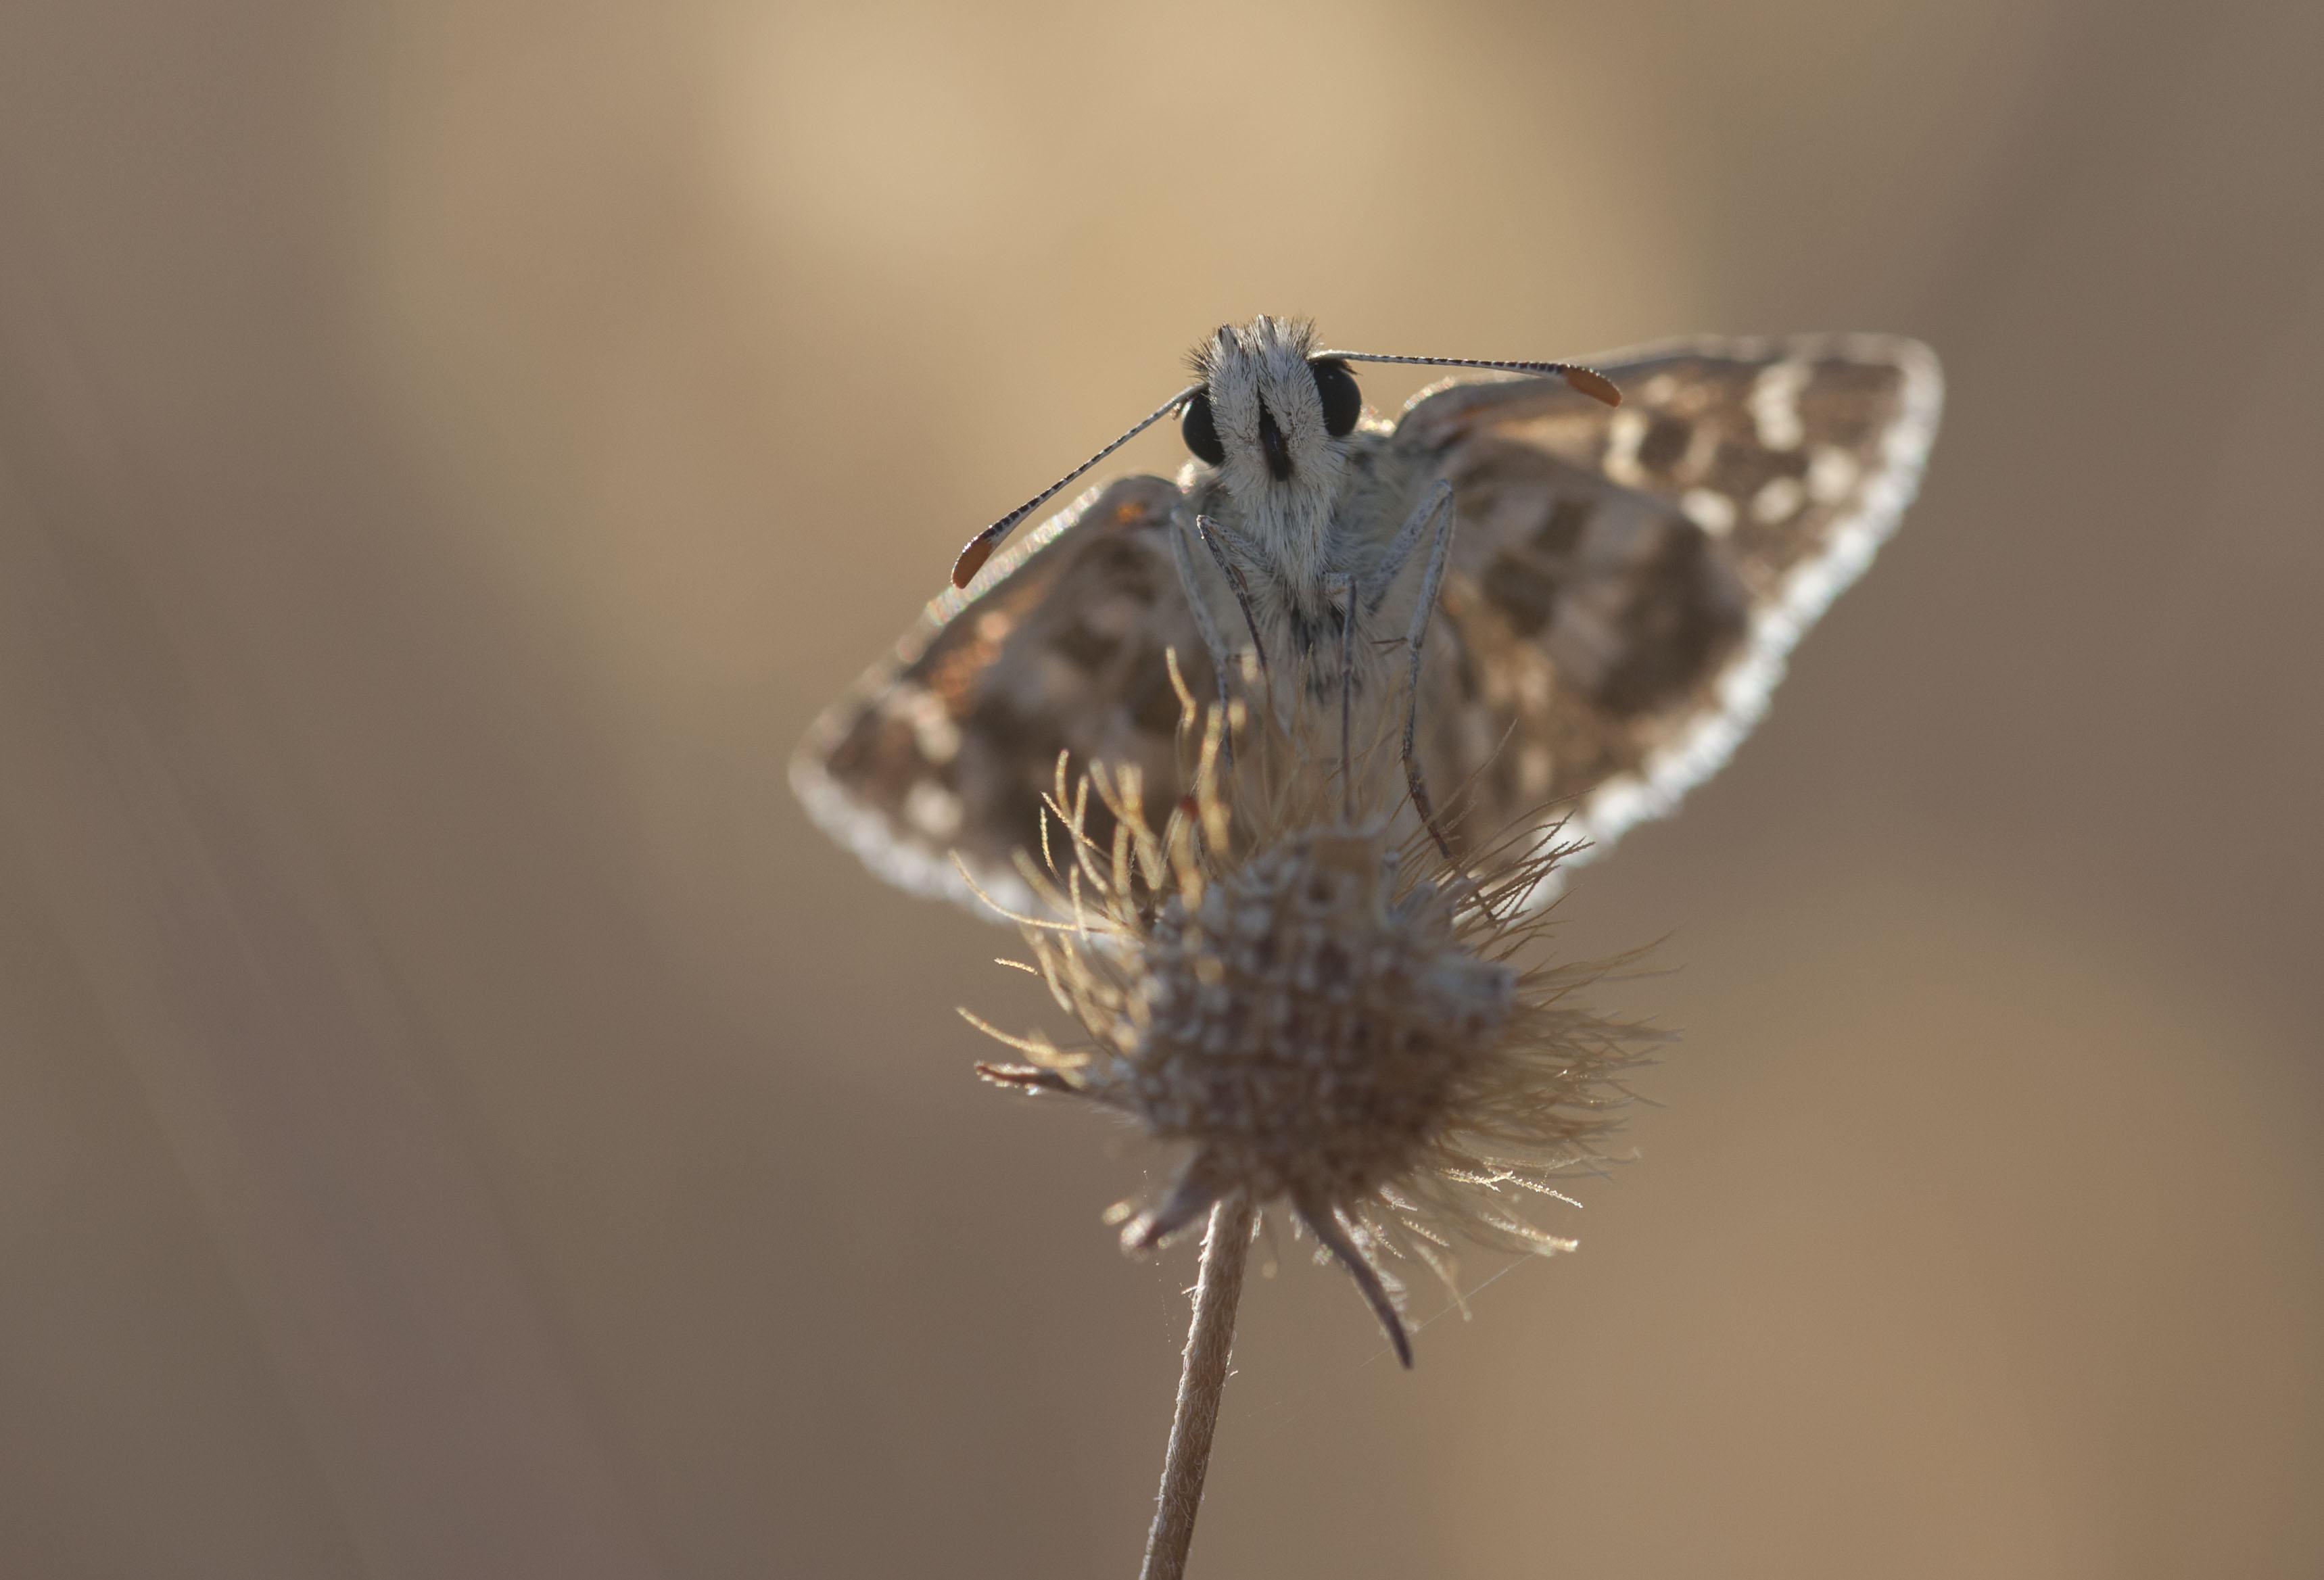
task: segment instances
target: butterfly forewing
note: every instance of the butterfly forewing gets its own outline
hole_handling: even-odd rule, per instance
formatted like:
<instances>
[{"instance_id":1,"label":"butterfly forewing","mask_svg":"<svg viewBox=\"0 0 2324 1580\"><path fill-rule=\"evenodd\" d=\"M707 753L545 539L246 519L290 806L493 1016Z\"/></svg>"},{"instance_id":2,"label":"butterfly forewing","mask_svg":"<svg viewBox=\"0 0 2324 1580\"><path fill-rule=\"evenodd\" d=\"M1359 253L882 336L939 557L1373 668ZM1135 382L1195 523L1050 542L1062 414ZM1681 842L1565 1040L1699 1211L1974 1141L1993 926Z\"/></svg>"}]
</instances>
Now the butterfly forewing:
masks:
<instances>
[{"instance_id":1,"label":"butterfly forewing","mask_svg":"<svg viewBox=\"0 0 2324 1580\"><path fill-rule=\"evenodd\" d=\"M1863 567L1911 498L1937 418L1941 387L1933 356L1915 343L1879 336L1830 336L1784 341L1688 342L1600 362L1626 395L1613 410L1545 380L1460 384L1425 394L1407 409L1396 436L1424 482L1440 475L1453 482L1461 522L1441 611L1459 653L1434 681L1425 733L1430 777L1465 787L1460 832L1471 844L1547 807L1572 813L1572 833L1605 847L1632 822L1667 813L1690 786L1715 770L1756 721L1799 634Z\"/></svg>"}]
</instances>

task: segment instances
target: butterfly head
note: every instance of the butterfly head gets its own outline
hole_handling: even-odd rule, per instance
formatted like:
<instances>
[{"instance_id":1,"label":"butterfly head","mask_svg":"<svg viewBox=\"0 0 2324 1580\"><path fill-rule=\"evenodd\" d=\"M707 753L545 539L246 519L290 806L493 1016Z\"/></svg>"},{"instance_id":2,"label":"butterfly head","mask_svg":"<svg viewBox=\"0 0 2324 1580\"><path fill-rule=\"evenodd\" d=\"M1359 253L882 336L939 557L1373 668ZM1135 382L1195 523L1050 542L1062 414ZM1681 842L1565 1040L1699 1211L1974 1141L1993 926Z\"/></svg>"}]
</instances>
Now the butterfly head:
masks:
<instances>
[{"instance_id":1,"label":"butterfly head","mask_svg":"<svg viewBox=\"0 0 2324 1580\"><path fill-rule=\"evenodd\" d=\"M953 585L965 590L1002 539L1042 504L1148 427L1176 414L1192 454L1211 465L1259 535L1280 543L1294 580L1312 584L1345 462L1345 442L1360 423L1363 399L1349 363L1360 361L1481 368L1564 379L1569 385L1610 406L1621 400L1612 382L1591 370L1557 363L1497 362L1315 350L1310 324L1260 316L1245 327L1223 326L1193 353L1196 381L1047 488L970 539L954 561Z\"/></svg>"},{"instance_id":2,"label":"butterfly head","mask_svg":"<svg viewBox=\"0 0 2324 1580\"><path fill-rule=\"evenodd\" d=\"M1308 323L1260 317L1246 326L1223 326L1196 348L1192 358L1199 383L1181 412L1181 433L1194 455L1219 469L1230 489L1249 505L1283 496L1330 498L1337 485L1345 451L1342 442L1355 429L1363 409L1360 392L1345 360L1313 354L1314 336Z\"/></svg>"}]
</instances>

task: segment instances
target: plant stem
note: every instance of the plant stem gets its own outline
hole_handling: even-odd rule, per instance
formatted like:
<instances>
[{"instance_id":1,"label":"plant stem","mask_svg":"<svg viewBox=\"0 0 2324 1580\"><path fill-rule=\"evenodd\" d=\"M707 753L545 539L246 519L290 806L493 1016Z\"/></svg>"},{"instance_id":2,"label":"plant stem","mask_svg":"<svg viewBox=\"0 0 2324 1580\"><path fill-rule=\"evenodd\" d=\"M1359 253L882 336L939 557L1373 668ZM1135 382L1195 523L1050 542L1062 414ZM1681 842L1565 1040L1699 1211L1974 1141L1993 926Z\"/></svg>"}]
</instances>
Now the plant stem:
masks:
<instances>
[{"instance_id":1,"label":"plant stem","mask_svg":"<svg viewBox=\"0 0 2324 1580\"><path fill-rule=\"evenodd\" d=\"M1240 1190L1213 1206L1204 1242L1194 1310L1155 1519L1149 1535L1140 1580L1182 1580L1198 1511L1231 1353L1237 1312L1256 1216L1256 1206Z\"/></svg>"}]
</instances>

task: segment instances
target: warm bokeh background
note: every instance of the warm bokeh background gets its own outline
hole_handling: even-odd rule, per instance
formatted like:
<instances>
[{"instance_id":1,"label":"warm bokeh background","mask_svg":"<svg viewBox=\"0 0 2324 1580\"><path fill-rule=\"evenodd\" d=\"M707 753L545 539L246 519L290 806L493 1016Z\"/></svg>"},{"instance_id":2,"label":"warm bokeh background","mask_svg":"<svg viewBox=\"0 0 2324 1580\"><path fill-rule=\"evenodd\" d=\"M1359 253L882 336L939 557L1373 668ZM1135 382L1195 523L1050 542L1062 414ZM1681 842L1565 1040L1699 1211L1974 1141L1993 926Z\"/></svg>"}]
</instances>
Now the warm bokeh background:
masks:
<instances>
[{"instance_id":1,"label":"warm bokeh background","mask_svg":"<svg viewBox=\"0 0 2324 1580\"><path fill-rule=\"evenodd\" d=\"M1644 1154L1559 1221L1584 1250L1501 1278L1397 1373L1344 1278L1296 1263L1252 1290L1195 1566L1206 1575L2313 1575L2324 1568L2324 744L2323 7L2068 0L1128 7L220 0L201 6L19 0L0 9L0 1572L31 1576L1129 1575L1151 1509L1192 1254L1128 1263L1096 1217L1152 1161L1082 1115L980 1089L955 1003L1030 1021L1034 996L985 963L1006 934L878 886L806 824L782 768L808 717L908 622L963 537L1172 389L1183 347L1222 318L1309 312L1335 341L1386 350L1545 356L1692 330L1894 329L1939 347L1952 399L1923 497L1901 537L1805 646L1769 722L1680 820L1639 832L1567 902L1577 950L1675 933L1633 999L1688 1033L1628 1134Z\"/></svg>"}]
</instances>

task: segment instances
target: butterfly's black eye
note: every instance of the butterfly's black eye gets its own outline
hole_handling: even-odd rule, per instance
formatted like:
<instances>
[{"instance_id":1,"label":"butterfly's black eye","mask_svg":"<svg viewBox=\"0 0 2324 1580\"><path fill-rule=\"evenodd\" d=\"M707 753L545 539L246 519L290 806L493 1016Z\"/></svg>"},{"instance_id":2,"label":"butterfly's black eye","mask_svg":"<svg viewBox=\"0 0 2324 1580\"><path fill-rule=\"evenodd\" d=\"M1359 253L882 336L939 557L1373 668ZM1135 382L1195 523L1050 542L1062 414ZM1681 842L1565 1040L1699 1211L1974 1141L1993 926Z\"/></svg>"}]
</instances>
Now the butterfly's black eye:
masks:
<instances>
[{"instance_id":1,"label":"butterfly's black eye","mask_svg":"<svg viewBox=\"0 0 2324 1580\"><path fill-rule=\"evenodd\" d=\"M1206 390L1195 393L1185 409L1182 419L1182 436L1190 452L1199 458L1213 465L1223 464L1226 452L1215 427L1212 408Z\"/></svg>"},{"instance_id":2,"label":"butterfly's black eye","mask_svg":"<svg viewBox=\"0 0 2324 1580\"><path fill-rule=\"evenodd\" d=\"M1362 399L1356 379L1345 363L1335 358L1316 360L1310 364L1321 400L1327 433L1335 437L1344 437L1352 431L1361 415Z\"/></svg>"}]
</instances>

